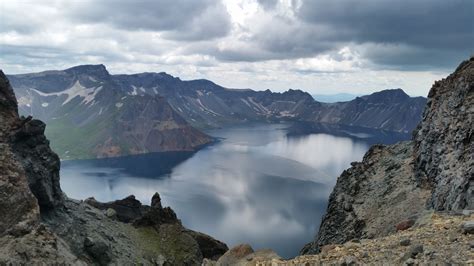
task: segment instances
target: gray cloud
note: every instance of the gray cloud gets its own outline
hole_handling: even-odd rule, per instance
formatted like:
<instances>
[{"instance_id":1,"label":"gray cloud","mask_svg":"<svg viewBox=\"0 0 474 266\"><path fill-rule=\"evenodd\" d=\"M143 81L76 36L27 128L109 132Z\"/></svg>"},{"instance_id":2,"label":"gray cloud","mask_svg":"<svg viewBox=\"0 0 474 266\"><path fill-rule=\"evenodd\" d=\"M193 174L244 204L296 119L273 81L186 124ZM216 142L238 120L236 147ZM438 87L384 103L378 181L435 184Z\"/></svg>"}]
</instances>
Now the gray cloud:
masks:
<instances>
[{"instance_id":1,"label":"gray cloud","mask_svg":"<svg viewBox=\"0 0 474 266\"><path fill-rule=\"evenodd\" d=\"M278 0L258 0L258 2L263 8L269 10L267 9L271 9L275 8L278 3Z\"/></svg>"},{"instance_id":2,"label":"gray cloud","mask_svg":"<svg viewBox=\"0 0 474 266\"><path fill-rule=\"evenodd\" d=\"M448 1L440 0L422 0L416 1L404 0L396 1L374 0L363 1L349 0L321 1L317 0L303 0L302 4L297 10L298 17L307 23L318 26L324 25L342 33L335 37L341 42L348 42L382 44L378 46L373 46L376 50L367 51L363 54L375 63L396 67L439 67L452 66L473 52L474 34L474 2L469 0L452 0ZM382 45L392 45L393 50L384 49ZM404 49L398 49L395 45L402 45Z\"/></svg>"},{"instance_id":3,"label":"gray cloud","mask_svg":"<svg viewBox=\"0 0 474 266\"><path fill-rule=\"evenodd\" d=\"M438 73L446 73L474 52L474 1L470 0L390 0L327 0L232 0L228 1L208 0L89 0L71 1L25 0L21 1L4 1L0 6L0 65L10 73L20 73L51 69L59 69L85 63L104 63L115 73L150 71L166 71L185 78L210 78L230 87L249 86L282 90L291 87L311 88L315 86L338 89L355 88L411 87L413 91L427 89ZM368 81L367 73L377 73L370 76L374 81Z\"/></svg>"},{"instance_id":4,"label":"gray cloud","mask_svg":"<svg viewBox=\"0 0 474 266\"><path fill-rule=\"evenodd\" d=\"M87 1L75 2L71 4L73 8L69 8L68 11L72 18L80 22L93 24L100 23L105 23L114 27L129 30L166 31L165 37L177 40L206 40L224 36L228 34L231 27L229 15L221 2L212 0L192 1L194 0L158 0L154 1L148 0L129 1L123 0L105 0L103 1Z\"/></svg>"}]
</instances>

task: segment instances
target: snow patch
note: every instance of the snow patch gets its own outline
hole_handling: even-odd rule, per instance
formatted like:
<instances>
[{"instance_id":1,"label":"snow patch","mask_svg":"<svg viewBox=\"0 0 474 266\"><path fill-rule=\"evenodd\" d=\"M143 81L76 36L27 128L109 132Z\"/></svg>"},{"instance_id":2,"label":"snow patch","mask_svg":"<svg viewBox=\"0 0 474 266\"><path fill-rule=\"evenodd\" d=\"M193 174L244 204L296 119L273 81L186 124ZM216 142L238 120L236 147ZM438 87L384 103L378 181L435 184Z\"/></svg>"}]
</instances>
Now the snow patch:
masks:
<instances>
[{"instance_id":1,"label":"snow patch","mask_svg":"<svg viewBox=\"0 0 474 266\"><path fill-rule=\"evenodd\" d=\"M137 93L138 88L133 85L132 84L133 91L129 94L134 96L138 95L138 91Z\"/></svg>"},{"instance_id":2,"label":"snow patch","mask_svg":"<svg viewBox=\"0 0 474 266\"><path fill-rule=\"evenodd\" d=\"M35 89L30 89L39 95L42 96L46 97L51 96L58 96L65 95L67 96L66 100L62 103L63 106L75 98L78 97L84 98L82 102L83 103L88 104L94 100L97 94L102 88L102 86L97 87L87 88L81 85L79 81L76 81L76 83L68 89L65 90L61 92L47 93L42 92Z\"/></svg>"},{"instance_id":3,"label":"snow patch","mask_svg":"<svg viewBox=\"0 0 474 266\"><path fill-rule=\"evenodd\" d=\"M41 106L44 107L48 107L49 103L42 103Z\"/></svg>"},{"instance_id":4,"label":"snow patch","mask_svg":"<svg viewBox=\"0 0 474 266\"><path fill-rule=\"evenodd\" d=\"M123 105L123 103L121 102L116 103L115 105L117 108L121 108Z\"/></svg>"}]
</instances>

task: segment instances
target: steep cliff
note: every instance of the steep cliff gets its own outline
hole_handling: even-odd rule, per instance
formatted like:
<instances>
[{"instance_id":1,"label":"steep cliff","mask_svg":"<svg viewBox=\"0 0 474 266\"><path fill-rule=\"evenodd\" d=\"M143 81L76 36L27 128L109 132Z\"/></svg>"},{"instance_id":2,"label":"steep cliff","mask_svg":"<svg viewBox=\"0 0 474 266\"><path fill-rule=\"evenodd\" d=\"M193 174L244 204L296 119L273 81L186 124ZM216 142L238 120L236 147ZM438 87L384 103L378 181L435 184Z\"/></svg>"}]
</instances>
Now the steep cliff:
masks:
<instances>
[{"instance_id":1,"label":"steep cliff","mask_svg":"<svg viewBox=\"0 0 474 266\"><path fill-rule=\"evenodd\" d=\"M147 265L198 265L205 258L217 258L227 251L227 245L207 235L184 228L172 209L162 207L158 193L153 197L151 206L142 205L131 196L115 203L104 204L72 200L66 197L61 190L59 180L60 158L50 149L48 141L44 135L45 126L43 122L30 118L20 118L14 93L5 75L0 70L0 254L0 265L91 265L105 265L109 264L126 265L138 264ZM125 205L125 211L137 214L126 221L119 218L124 216L124 207L118 208L120 204Z\"/></svg>"},{"instance_id":2,"label":"steep cliff","mask_svg":"<svg viewBox=\"0 0 474 266\"><path fill-rule=\"evenodd\" d=\"M474 57L460 65L452 75L434 84L428 96L428 101L422 120L414 134L413 140L388 146L375 145L365 155L362 162L355 163L340 176L330 197L327 212L323 219L318 233L314 241L303 248L302 254L310 254L319 252L321 247L328 244L339 244L355 239L381 237L393 233L398 229L411 226L425 209L446 210L473 209L474 169L473 121L474 117Z\"/></svg>"},{"instance_id":3,"label":"steep cliff","mask_svg":"<svg viewBox=\"0 0 474 266\"><path fill-rule=\"evenodd\" d=\"M439 210L474 209L474 74L474 57L460 65L455 72L445 79L435 82L428 95L428 102L423 115L423 119L414 133L416 168L419 178L428 180L433 188L433 192L429 203L430 207Z\"/></svg>"}]
</instances>

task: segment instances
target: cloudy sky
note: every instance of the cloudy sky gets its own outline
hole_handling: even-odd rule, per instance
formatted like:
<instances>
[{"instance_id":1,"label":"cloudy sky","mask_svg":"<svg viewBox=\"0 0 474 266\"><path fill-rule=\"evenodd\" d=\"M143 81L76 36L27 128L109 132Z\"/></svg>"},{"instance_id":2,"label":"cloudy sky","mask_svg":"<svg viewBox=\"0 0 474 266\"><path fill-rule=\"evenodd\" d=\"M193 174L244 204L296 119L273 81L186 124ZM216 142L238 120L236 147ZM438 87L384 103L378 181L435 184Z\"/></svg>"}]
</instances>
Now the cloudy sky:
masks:
<instances>
[{"instance_id":1,"label":"cloudy sky","mask_svg":"<svg viewBox=\"0 0 474 266\"><path fill-rule=\"evenodd\" d=\"M227 87L238 88L268 89L282 91L290 88L301 89L314 93L367 93L383 89L400 87L412 95L426 95L433 81L446 76L463 60L474 54L474 1L470 0L326 0L129 0L63 0L0 0L0 68L9 74L33 72L51 69L62 69L80 64L104 63L112 74L158 71L164 71L184 79L207 78Z\"/></svg>"}]
</instances>

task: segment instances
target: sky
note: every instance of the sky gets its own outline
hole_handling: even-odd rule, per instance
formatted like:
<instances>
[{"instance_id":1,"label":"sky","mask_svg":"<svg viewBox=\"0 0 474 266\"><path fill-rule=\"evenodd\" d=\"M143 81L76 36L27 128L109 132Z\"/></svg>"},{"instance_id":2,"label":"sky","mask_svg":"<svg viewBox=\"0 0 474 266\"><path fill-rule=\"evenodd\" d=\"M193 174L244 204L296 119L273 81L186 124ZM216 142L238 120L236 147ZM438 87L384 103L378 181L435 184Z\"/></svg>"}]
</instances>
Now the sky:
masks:
<instances>
[{"instance_id":1,"label":"sky","mask_svg":"<svg viewBox=\"0 0 474 266\"><path fill-rule=\"evenodd\" d=\"M28 73L54 69L63 69L82 64L104 64L112 74L147 72L165 72L183 79L209 79L228 88L250 88L260 90L284 91L290 88L304 90L314 94L352 93L360 94L393 88L401 88L411 95L426 96L432 84L452 72L459 63L474 54L474 0L326 0L74 0L0 0L0 68L8 74Z\"/></svg>"}]
</instances>

